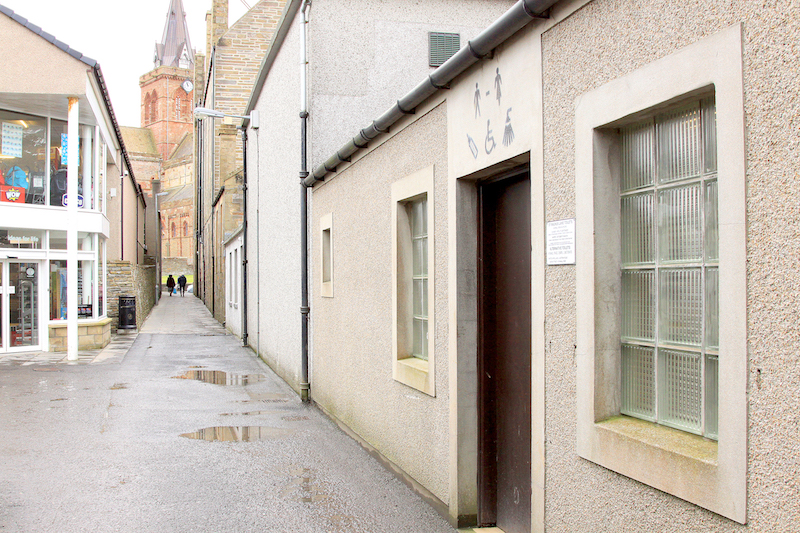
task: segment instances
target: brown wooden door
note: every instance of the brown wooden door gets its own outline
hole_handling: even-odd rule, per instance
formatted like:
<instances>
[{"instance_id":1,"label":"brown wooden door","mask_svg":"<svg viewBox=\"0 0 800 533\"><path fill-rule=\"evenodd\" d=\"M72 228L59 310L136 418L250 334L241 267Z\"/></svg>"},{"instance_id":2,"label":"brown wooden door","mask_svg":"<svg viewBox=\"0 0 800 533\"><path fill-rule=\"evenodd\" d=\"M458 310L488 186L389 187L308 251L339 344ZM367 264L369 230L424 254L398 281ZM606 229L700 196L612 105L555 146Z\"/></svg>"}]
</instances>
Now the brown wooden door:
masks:
<instances>
[{"instance_id":1,"label":"brown wooden door","mask_svg":"<svg viewBox=\"0 0 800 533\"><path fill-rule=\"evenodd\" d=\"M479 303L479 446L479 522L483 525L495 524L506 533L530 533L531 513L531 245L530 218L530 180L527 172L481 185L479 190L480 206L479 266L480 270Z\"/></svg>"}]
</instances>

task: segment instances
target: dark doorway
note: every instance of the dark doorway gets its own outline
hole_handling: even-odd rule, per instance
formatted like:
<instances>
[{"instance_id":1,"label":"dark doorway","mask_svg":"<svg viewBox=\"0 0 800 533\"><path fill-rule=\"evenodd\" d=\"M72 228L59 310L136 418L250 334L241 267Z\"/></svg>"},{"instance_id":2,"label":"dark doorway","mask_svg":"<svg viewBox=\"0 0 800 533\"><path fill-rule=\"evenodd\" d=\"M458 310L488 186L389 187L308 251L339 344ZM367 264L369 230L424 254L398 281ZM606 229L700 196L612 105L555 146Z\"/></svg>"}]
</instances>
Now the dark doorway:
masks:
<instances>
[{"instance_id":1,"label":"dark doorway","mask_svg":"<svg viewBox=\"0 0 800 533\"><path fill-rule=\"evenodd\" d=\"M479 521L481 525L495 525L507 533L529 533L531 521L531 241L530 218L530 179L527 171L479 184L479 344L478 348L479 392Z\"/></svg>"}]
</instances>

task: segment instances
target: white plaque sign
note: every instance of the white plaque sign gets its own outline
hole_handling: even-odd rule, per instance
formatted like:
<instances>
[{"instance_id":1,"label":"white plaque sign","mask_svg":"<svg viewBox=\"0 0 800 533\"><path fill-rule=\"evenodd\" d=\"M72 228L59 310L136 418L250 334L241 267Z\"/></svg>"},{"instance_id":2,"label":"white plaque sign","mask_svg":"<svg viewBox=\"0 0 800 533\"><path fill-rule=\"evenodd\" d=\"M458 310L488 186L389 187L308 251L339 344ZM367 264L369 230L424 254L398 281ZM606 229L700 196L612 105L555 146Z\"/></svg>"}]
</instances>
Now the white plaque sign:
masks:
<instances>
[{"instance_id":1,"label":"white plaque sign","mask_svg":"<svg viewBox=\"0 0 800 533\"><path fill-rule=\"evenodd\" d=\"M575 256L576 241L575 236L575 219L568 219L556 221L548 222L546 228L547 260L547 265L560 265L575 264L576 261Z\"/></svg>"}]
</instances>

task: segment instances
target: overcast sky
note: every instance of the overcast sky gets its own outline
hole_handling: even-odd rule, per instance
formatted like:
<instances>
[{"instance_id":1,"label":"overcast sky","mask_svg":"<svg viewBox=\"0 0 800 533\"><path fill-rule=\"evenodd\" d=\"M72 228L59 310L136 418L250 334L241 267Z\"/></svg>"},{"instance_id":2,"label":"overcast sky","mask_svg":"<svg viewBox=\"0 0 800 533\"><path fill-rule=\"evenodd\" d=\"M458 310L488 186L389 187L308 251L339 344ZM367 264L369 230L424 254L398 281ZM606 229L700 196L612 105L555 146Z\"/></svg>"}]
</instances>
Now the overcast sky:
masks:
<instances>
[{"instance_id":1,"label":"overcast sky","mask_svg":"<svg viewBox=\"0 0 800 533\"><path fill-rule=\"evenodd\" d=\"M118 122L124 126L140 127L140 98L139 77L152 69L155 42L161 41L170 0L0 0L0 5L4 5L77 51L99 62L105 79ZM211 0L182 0L189 28L192 47L199 53L205 53L205 14L211 7ZM229 26L236 22L247 10L245 2L252 7L258 0L229 0Z\"/></svg>"}]
</instances>

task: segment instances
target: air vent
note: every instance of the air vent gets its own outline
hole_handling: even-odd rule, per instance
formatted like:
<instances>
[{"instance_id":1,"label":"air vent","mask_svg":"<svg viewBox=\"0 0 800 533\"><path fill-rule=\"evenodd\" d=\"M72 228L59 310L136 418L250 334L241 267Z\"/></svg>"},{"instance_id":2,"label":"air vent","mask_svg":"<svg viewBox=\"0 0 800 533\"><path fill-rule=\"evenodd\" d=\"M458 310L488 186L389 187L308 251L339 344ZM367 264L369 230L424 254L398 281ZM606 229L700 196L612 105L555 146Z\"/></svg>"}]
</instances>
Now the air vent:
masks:
<instances>
[{"instance_id":1,"label":"air vent","mask_svg":"<svg viewBox=\"0 0 800 533\"><path fill-rule=\"evenodd\" d=\"M429 32L429 65L432 67L437 67L441 65L457 52L460 47L460 35L456 33L449 33Z\"/></svg>"}]
</instances>

